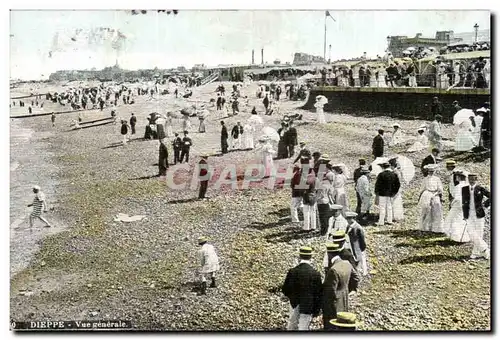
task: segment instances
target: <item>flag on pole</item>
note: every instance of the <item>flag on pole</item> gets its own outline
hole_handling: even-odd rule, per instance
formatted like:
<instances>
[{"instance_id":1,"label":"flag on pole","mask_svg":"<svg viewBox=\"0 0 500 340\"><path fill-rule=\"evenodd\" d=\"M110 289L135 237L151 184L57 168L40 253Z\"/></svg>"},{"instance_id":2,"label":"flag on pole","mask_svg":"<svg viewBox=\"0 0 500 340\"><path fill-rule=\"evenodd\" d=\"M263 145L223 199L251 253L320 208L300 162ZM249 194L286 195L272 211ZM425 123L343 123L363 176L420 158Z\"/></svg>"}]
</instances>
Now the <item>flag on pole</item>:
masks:
<instances>
[{"instance_id":1,"label":"flag on pole","mask_svg":"<svg viewBox=\"0 0 500 340\"><path fill-rule=\"evenodd\" d=\"M325 11L325 16L328 17L332 18L333 22L334 21L336 20L333 18L328 10Z\"/></svg>"}]
</instances>

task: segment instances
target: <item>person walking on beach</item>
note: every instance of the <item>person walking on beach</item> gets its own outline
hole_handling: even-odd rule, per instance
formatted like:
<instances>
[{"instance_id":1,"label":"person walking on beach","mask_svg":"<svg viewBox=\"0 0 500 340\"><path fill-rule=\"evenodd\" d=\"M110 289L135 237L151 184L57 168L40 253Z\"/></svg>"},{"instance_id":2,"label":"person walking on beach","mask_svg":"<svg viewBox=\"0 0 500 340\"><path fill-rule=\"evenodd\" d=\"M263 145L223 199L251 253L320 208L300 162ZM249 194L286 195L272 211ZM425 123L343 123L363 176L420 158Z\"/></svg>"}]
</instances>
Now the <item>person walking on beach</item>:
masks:
<instances>
[{"instance_id":1,"label":"person walking on beach","mask_svg":"<svg viewBox=\"0 0 500 340\"><path fill-rule=\"evenodd\" d=\"M180 162L181 164L184 160L185 157L186 159L187 164L189 161L189 156L190 148L192 145L192 141L190 137L188 137L188 131L184 131L184 137L182 140L182 145L180 158Z\"/></svg>"},{"instance_id":2,"label":"person walking on beach","mask_svg":"<svg viewBox=\"0 0 500 340\"><path fill-rule=\"evenodd\" d=\"M485 209L491 205L490 200L490 192L482 186L477 184L477 174L473 173L468 174L469 185L462 187L462 212L467 225L467 231L473 244L471 259L483 258L488 259L490 258L490 251L488 245L483 238L486 214ZM483 203L483 201L486 196L486 199Z\"/></svg>"},{"instance_id":3,"label":"person walking on beach","mask_svg":"<svg viewBox=\"0 0 500 340\"><path fill-rule=\"evenodd\" d=\"M372 153L375 159L379 157L382 157L384 153L384 141L383 134L384 136L384 131L383 129L379 129L378 131L378 135L374 137L372 145Z\"/></svg>"},{"instance_id":4,"label":"person walking on beach","mask_svg":"<svg viewBox=\"0 0 500 340\"><path fill-rule=\"evenodd\" d=\"M201 266L200 273L201 285L201 295L206 295L207 283L207 278L210 278L211 280L210 288L216 288L216 272L220 269L219 260L215 250L214 246L208 243L208 239L202 236L198 238L198 244L202 247L198 252L199 257Z\"/></svg>"},{"instance_id":5,"label":"person walking on beach","mask_svg":"<svg viewBox=\"0 0 500 340\"><path fill-rule=\"evenodd\" d=\"M205 199L206 192L208 187L209 169L208 162L207 164L208 155L205 154L201 156L201 160L198 162L199 178L200 183L199 192L199 199Z\"/></svg>"},{"instance_id":6,"label":"person walking on beach","mask_svg":"<svg viewBox=\"0 0 500 340\"><path fill-rule=\"evenodd\" d=\"M54 112L52 112L51 117L52 126L55 127L55 124L56 116Z\"/></svg>"},{"instance_id":7,"label":"person walking on beach","mask_svg":"<svg viewBox=\"0 0 500 340\"><path fill-rule=\"evenodd\" d=\"M135 113L131 113L130 123L131 129L131 133L132 135L136 133L136 129L135 128L137 121L137 119L135 115L133 114Z\"/></svg>"},{"instance_id":8,"label":"person walking on beach","mask_svg":"<svg viewBox=\"0 0 500 340\"><path fill-rule=\"evenodd\" d=\"M164 139L160 139L159 154L159 174L160 178L165 177L169 166L168 161L168 150L165 144L164 143Z\"/></svg>"},{"instance_id":9,"label":"person walking on beach","mask_svg":"<svg viewBox=\"0 0 500 340\"><path fill-rule=\"evenodd\" d=\"M234 126L232 130L231 135L233 140L232 145L232 147L234 150L241 149L241 142L242 136L244 132L240 122L237 122L237 125Z\"/></svg>"},{"instance_id":10,"label":"person walking on beach","mask_svg":"<svg viewBox=\"0 0 500 340\"><path fill-rule=\"evenodd\" d=\"M379 198L379 220L377 224L379 226L383 226L386 219L388 225L393 225L393 215L392 200L398 192L400 188L400 184L399 177L390 169L390 165L388 161L379 164L384 169L377 177L375 185L375 193Z\"/></svg>"},{"instance_id":11,"label":"person walking on beach","mask_svg":"<svg viewBox=\"0 0 500 340\"><path fill-rule=\"evenodd\" d=\"M173 142L172 142L174 153L174 165L180 162L180 154L182 143L182 139L180 138L178 133L175 133L175 137Z\"/></svg>"},{"instance_id":12,"label":"person walking on beach","mask_svg":"<svg viewBox=\"0 0 500 340\"><path fill-rule=\"evenodd\" d=\"M33 211L30 215L29 220L30 231L32 230L35 218L38 218L46 224L45 227L51 227L50 223L42 216L42 209L43 207L43 212L47 212L48 209L44 193L43 193L38 185L33 186L33 192L35 195L33 203L28 205L28 207L33 207Z\"/></svg>"},{"instance_id":13,"label":"person walking on beach","mask_svg":"<svg viewBox=\"0 0 500 340\"><path fill-rule=\"evenodd\" d=\"M123 137L123 145L126 145L128 138L128 125L126 120L122 120L121 131L121 133Z\"/></svg>"},{"instance_id":14,"label":"person walking on beach","mask_svg":"<svg viewBox=\"0 0 500 340\"><path fill-rule=\"evenodd\" d=\"M321 275L314 267L311 262L312 258L312 248L307 246L302 246L299 251L299 257L300 261L298 265L288 271L282 290L285 296L289 298L291 307L287 328L287 330L308 330L313 317L318 316L321 310L322 284Z\"/></svg>"},{"instance_id":15,"label":"person walking on beach","mask_svg":"<svg viewBox=\"0 0 500 340\"><path fill-rule=\"evenodd\" d=\"M224 122L225 121L221 121L221 127L222 125L221 134L221 150L223 154L228 153L228 132Z\"/></svg>"}]
</instances>

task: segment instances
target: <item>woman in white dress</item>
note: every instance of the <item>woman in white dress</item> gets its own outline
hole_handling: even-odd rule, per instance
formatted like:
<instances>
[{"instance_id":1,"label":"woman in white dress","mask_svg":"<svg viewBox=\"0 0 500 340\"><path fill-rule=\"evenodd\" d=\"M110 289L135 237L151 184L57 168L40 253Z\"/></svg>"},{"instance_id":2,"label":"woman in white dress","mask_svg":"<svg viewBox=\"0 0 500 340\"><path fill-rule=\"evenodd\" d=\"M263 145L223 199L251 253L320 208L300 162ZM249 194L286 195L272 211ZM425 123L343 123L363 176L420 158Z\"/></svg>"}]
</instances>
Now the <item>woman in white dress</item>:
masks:
<instances>
[{"instance_id":1,"label":"woman in white dress","mask_svg":"<svg viewBox=\"0 0 500 340\"><path fill-rule=\"evenodd\" d=\"M262 159L263 164L265 169L265 176L263 177L270 177L273 172L274 167L273 158L276 153L276 151L274 150L272 145L270 139L265 139L264 143L261 149Z\"/></svg>"},{"instance_id":2,"label":"woman in white dress","mask_svg":"<svg viewBox=\"0 0 500 340\"><path fill-rule=\"evenodd\" d=\"M482 108L481 108L477 110L476 109L476 114L474 118L473 119L474 123L472 128L472 132L474 140L475 146L479 145L481 137L481 128L482 122L484 118L481 114L481 111L483 114L486 113L486 109ZM472 118L471 120L471 125L472 123Z\"/></svg>"},{"instance_id":3,"label":"woman in white dress","mask_svg":"<svg viewBox=\"0 0 500 340\"><path fill-rule=\"evenodd\" d=\"M335 176L333 181L334 193L335 204L343 205L342 214L345 218L345 214L348 210L349 212L347 195L345 190L345 186L347 182L347 178L343 168L343 164L337 164L332 167Z\"/></svg>"},{"instance_id":4,"label":"woman in white dress","mask_svg":"<svg viewBox=\"0 0 500 340\"><path fill-rule=\"evenodd\" d=\"M391 146L395 146L401 144L405 143L404 142L403 134L399 124L398 125L397 123L393 125L394 129L390 143Z\"/></svg>"},{"instance_id":5,"label":"woman in white dress","mask_svg":"<svg viewBox=\"0 0 500 340\"><path fill-rule=\"evenodd\" d=\"M385 68L381 66L379 66L378 71L378 76L377 81L378 87L382 87L383 88L387 87L386 81L385 78L387 73L386 72Z\"/></svg>"},{"instance_id":6,"label":"woman in white dress","mask_svg":"<svg viewBox=\"0 0 500 340\"><path fill-rule=\"evenodd\" d=\"M253 125L247 123L243 128L244 133L243 135L243 139L244 149L253 149L254 147L254 141L253 134L255 130L255 129L253 126Z\"/></svg>"},{"instance_id":7,"label":"woman in white dress","mask_svg":"<svg viewBox=\"0 0 500 340\"><path fill-rule=\"evenodd\" d=\"M416 152L427 149L429 147L429 143L428 138L425 134L425 128L421 127L416 131L418 131L418 135L416 140L412 146L406 151L411 152Z\"/></svg>"},{"instance_id":8,"label":"woman in white dress","mask_svg":"<svg viewBox=\"0 0 500 340\"><path fill-rule=\"evenodd\" d=\"M402 195L404 181L401 170L396 158L394 158L389 160L389 165L390 163L392 171L398 176L400 183L400 188L398 192L391 200L392 201L393 219L396 223L404 220L404 211Z\"/></svg>"},{"instance_id":9,"label":"woman in white dress","mask_svg":"<svg viewBox=\"0 0 500 340\"><path fill-rule=\"evenodd\" d=\"M420 214L419 229L423 231L429 231L437 233L443 233L443 214L441 201L443 193L443 186L440 178L434 175L436 164L430 164L423 167L428 170L428 176L423 178L422 192L419 201L418 206L420 210Z\"/></svg>"},{"instance_id":10,"label":"woman in white dress","mask_svg":"<svg viewBox=\"0 0 500 340\"><path fill-rule=\"evenodd\" d=\"M172 115L169 111L166 115L165 120L165 125L166 137L168 137L169 138L174 136L172 128Z\"/></svg>"},{"instance_id":11,"label":"woman in white dress","mask_svg":"<svg viewBox=\"0 0 500 340\"><path fill-rule=\"evenodd\" d=\"M470 120L465 120L459 124L459 129L455 141L455 146L454 151L469 151L475 147L476 145L473 133L473 128L472 124Z\"/></svg>"},{"instance_id":12,"label":"woman in white dress","mask_svg":"<svg viewBox=\"0 0 500 340\"><path fill-rule=\"evenodd\" d=\"M454 189L452 202L450 210L448 214L445 219L443 227L445 234L452 240L456 242L461 242L465 243L470 241L469 235L466 229L467 228L467 224L463 217L462 198L462 187L469 185L466 179L468 175L465 171L455 170L454 173L459 183Z\"/></svg>"},{"instance_id":13,"label":"woman in white dress","mask_svg":"<svg viewBox=\"0 0 500 340\"><path fill-rule=\"evenodd\" d=\"M188 115L184 115L183 120L183 131L190 131L191 129L191 123Z\"/></svg>"}]
</instances>

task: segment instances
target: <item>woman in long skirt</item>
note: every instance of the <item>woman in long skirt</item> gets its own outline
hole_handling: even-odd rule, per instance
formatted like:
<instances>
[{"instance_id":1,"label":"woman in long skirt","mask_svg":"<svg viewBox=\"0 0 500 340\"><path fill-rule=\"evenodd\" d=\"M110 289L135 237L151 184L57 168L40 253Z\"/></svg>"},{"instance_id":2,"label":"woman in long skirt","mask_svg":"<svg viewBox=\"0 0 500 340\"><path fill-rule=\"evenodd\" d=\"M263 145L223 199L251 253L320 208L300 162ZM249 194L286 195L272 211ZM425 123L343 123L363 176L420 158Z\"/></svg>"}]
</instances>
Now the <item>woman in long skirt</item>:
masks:
<instances>
[{"instance_id":1,"label":"woman in long skirt","mask_svg":"<svg viewBox=\"0 0 500 340\"><path fill-rule=\"evenodd\" d=\"M272 173L274 168L273 157L276 153L269 139L267 139L261 150L263 163L265 170L265 176L263 177L270 177Z\"/></svg>"},{"instance_id":2,"label":"woman in long skirt","mask_svg":"<svg viewBox=\"0 0 500 340\"><path fill-rule=\"evenodd\" d=\"M204 120L206 119L203 117L199 117L199 133L205 133L206 131L205 124Z\"/></svg>"},{"instance_id":3,"label":"woman in long skirt","mask_svg":"<svg viewBox=\"0 0 500 340\"><path fill-rule=\"evenodd\" d=\"M454 172L459 183L454 189L453 195L453 199L451 204L451 208L448 214L445 219L443 228L446 235L452 240L456 242L461 242L465 243L470 241L469 235L467 231L467 222L464 220L462 206L462 188L468 185L467 178L467 173L463 171L458 170Z\"/></svg>"},{"instance_id":4,"label":"woman in long skirt","mask_svg":"<svg viewBox=\"0 0 500 340\"><path fill-rule=\"evenodd\" d=\"M165 122L165 126L166 136L167 137L169 138L174 136L174 134L172 128L172 116L170 112L168 112L166 116Z\"/></svg>"},{"instance_id":5,"label":"woman in long skirt","mask_svg":"<svg viewBox=\"0 0 500 340\"><path fill-rule=\"evenodd\" d=\"M342 205L343 207L342 211L342 215L345 217L346 212L349 211L347 195L345 189L345 185L347 182L347 178L342 167L342 163L337 165L333 166L333 169L335 176L333 183L334 189L335 204Z\"/></svg>"},{"instance_id":6,"label":"woman in long skirt","mask_svg":"<svg viewBox=\"0 0 500 340\"><path fill-rule=\"evenodd\" d=\"M403 187L404 180L403 180L401 171L397 163L396 157L388 161L389 162L393 171L398 177L401 184L400 188L397 194L392 198L393 220L397 222L404 220L404 211L402 195Z\"/></svg>"},{"instance_id":7,"label":"woman in long skirt","mask_svg":"<svg viewBox=\"0 0 500 340\"><path fill-rule=\"evenodd\" d=\"M253 134L255 130L255 128L250 124L246 124L243 128L244 133L243 135L243 139L244 149L248 150L249 149L254 149L254 141Z\"/></svg>"},{"instance_id":8,"label":"woman in long skirt","mask_svg":"<svg viewBox=\"0 0 500 340\"><path fill-rule=\"evenodd\" d=\"M308 231L312 231L316 230L317 222L317 199L316 191L320 184L312 168L310 168L309 173L307 177L306 183L309 187L306 191L304 195L303 201L303 211L304 219L303 230Z\"/></svg>"},{"instance_id":9,"label":"woman in long skirt","mask_svg":"<svg viewBox=\"0 0 500 340\"><path fill-rule=\"evenodd\" d=\"M455 146L454 151L469 151L473 149L476 145L476 143L473 132L473 128L472 124L470 120L467 120L460 123L459 128L455 141Z\"/></svg>"},{"instance_id":10,"label":"woman in long skirt","mask_svg":"<svg viewBox=\"0 0 500 340\"><path fill-rule=\"evenodd\" d=\"M188 115L184 115L183 122L183 131L190 131L191 129L191 123Z\"/></svg>"},{"instance_id":11,"label":"woman in long skirt","mask_svg":"<svg viewBox=\"0 0 500 340\"><path fill-rule=\"evenodd\" d=\"M443 186L441 180L436 176L434 174L436 167L434 164L430 164L423 167L428 170L428 176L423 179L423 189L420 197L418 206L421 212L419 225L419 229L423 231L429 231L437 233L443 233L443 216L441 199L443 194Z\"/></svg>"}]
</instances>

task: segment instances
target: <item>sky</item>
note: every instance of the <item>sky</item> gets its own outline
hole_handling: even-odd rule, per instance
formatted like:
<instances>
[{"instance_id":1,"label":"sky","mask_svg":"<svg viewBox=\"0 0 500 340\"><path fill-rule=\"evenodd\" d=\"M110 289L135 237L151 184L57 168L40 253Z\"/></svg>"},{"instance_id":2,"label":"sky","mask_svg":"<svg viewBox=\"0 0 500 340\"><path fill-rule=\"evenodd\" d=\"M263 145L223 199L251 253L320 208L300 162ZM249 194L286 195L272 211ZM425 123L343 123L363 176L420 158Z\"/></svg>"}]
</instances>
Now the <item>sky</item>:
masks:
<instances>
[{"instance_id":1,"label":"sky","mask_svg":"<svg viewBox=\"0 0 500 340\"><path fill-rule=\"evenodd\" d=\"M10 79L44 79L57 70L101 68L114 65L118 55L110 44L90 46L79 39L75 43L70 39L78 28L85 32L94 27L108 27L122 32L127 38L118 56L119 66L125 69L187 67L202 63L211 66L222 64L249 64L251 60L251 50L255 49L255 62L260 63L261 57L260 49L264 48L264 61L270 63L279 58L283 62L292 62L294 53L299 52L323 56L325 11L273 11L269 10L259 11L242 10L236 11L179 11L177 16L163 14L150 11L145 15L131 15L130 11L102 10L89 11L51 10L12 10L10 14ZM329 10L335 21L327 17L327 45L332 45L331 60L361 56L366 51L368 56L383 55L386 48L388 35L406 35L412 37L421 32L424 37L434 37L437 30L452 30L457 33L472 32L476 22L481 30L490 29L490 13L486 11L351 11ZM54 49L54 35L58 32L60 37L66 37L67 43L59 43L59 51L53 51L50 58L48 53ZM329 55L327 46L327 60Z\"/></svg>"}]
</instances>

